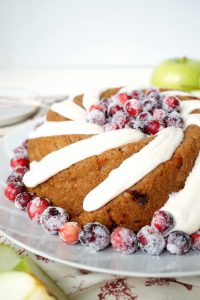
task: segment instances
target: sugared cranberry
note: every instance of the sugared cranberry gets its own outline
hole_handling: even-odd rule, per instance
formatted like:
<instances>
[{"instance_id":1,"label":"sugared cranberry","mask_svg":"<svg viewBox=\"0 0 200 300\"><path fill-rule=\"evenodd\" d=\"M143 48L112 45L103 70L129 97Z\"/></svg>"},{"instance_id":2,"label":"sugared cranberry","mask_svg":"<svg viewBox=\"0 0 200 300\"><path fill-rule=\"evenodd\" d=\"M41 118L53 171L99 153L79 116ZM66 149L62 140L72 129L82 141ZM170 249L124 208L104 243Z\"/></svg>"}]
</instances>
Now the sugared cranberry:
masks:
<instances>
[{"instance_id":1,"label":"sugared cranberry","mask_svg":"<svg viewBox=\"0 0 200 300\"><path fill-rule=\"evenodd\" d=\"M81 228L77 222L68 222L66 223L60 227L59 234L60 238L67 244L76 244L79 240L79 235L81 231Z\"/></svg>"},{"instance_id":2,"label":"sugared cranberry","mask_svg":"<svg viewBox=\"0 0 200 300\"><path fill-rule=\"evenodd\" d=\"M89 249L96 251L102 250L103 249L107 247L110 243L110 235L109 231L105 226L100 223L96 222L92 223L90 223L86 224L80 234L80 237L79 237L82 244Z\"/></svg>"},{"instance_id":3,"label":"sugared cranberry","mask_svg":"<svg viewBox=\"0 0 200 300\"><path fill-rule=\"evenodd\" d=\"M28 147L28 139L27 139L23 141L22 145L26 150Z\"/></svg>"},{"instance_id":4,"label":"sugared cranberry","mask_svg":"<svg viewBox=\"0 0 200 300\"><path fill-rule=\"evenodd\" d=\"M145 133L150 135L154 135L159 132L159 131L162 127L160 122L159 120L155 120L153 119L147 122L146 123L144 127L144 129Z\"/></svg>"},{"instance_id":5,"label":"sugared cranberry","mask_svg":"<svg viewBox=\"0 0 200 300\"><path fill-rule=\"evenodd\" d=\"M194 250L200 251L200 230L196 232L191 235L191 239L192 245L191 243L191 248Z\"/></svg>"},{"instance_id":6,"label":"sugared cranberry","mask_svg":"<svg viewBox=\"0 0 200 300\"><path fill-rule=\"evenodd\" d=\"M111 122L113 123L108 123L104 125L104 130L107 131L115 130L120 129L120 127L117 123Z\"/></svg>"},{"instance_id":7,"label":"sugared cranberry","mask_svg":"<svg viewBox=\"0 0 200 300\"><path fill-rule=\"evenodd\" d=\"M26 167L18 167L14 169L13 172L17 174L24 175L28 170L28 168Z\"/></svg>"},{"instance_id":8,"label":"sugared cranberry","mask_svg":"<svg viewBox=\"0 0 200 300\"><path fill-rule=\"evenodd\" d=\"M113 102L114 101L110 98L105 98L100 100L100 104L104 109L106 112L108 110L109 104L110 106Z\"/></svg>"},{"instance_id":9,"label":"sugared cranberry","mask_svg":"<svg viewBox=\"0 0 200 300\"><path fill-rule=\"evenodd\" d=\"M166 116L164 120L166 128L167 127L172 127L183 128L184 126L184 121L180 113L178 113L174 111L174 112L171 113Z\"/></svg>"},{"instance_id":10,"label":"sugared cranberry","mask_svg":"<svg viewBox=\"0 0 200 300\"><path fill-rule=\"evenodd\" d=\"M142 228L141 228L137 235L138 240L138 244L142 251L150 255L159 255L164 250L165 246L165 240L161 233L158 230L151 226L146 226Z\"/></svg>"},{"instance_id":11,"label":"sugared cranberry","mask_svg":"<svg viewBox=\"0 0 200 300\"><path fill-rule=\"evenodd\" d=\"M27 204L27 212L31 220L36 221L34 222L40 223L40 218L43 212L50 204L49 200L45 199L47 198L36 197Z\"/></svg>"},{"instance_id":12,"label":"sugared cranberry","mask_svg":"<svg viewBox=\"0 0 200 300\"><path fill-rule=\"evenodd\" d=\"M188 234L185 233L181 231L173 231L175 232L171 232L168 237L167 240L166 248L170 253L180 255L186 253L190 250L191 244L191 240Z\"/></svg>"},{"instance_id":13,"label":"sugared cranberry","mask_svg":"<svg viewBox=\"0 0 200 300\"><path fill-rule=\"evenodd\" d=\"M27 149L22 145L23 146L19 146L13 150L13 151L16 156L25 157L27 156Z\"/></svg>"},{"instance_id":14,"label":"sugared cranberry","mask_svg":"<svg viewBox=\"0 0 200 300\"><path fill-rule=\"evenodd\" d=\"M131 96L126 93L121 93L117 95L118 100L121 104L125 104L125 102L131 99Z\"/></svg>"},{"instance_id":15,"label":"sugared cranberry","mask_svg":"<svg viewBox=\"0 0 200 300\"><path fill-rule=\"evenodd\" d=\"M161 210L154 212L153 218L151 224L154 228L155 228L160 232L164 234L165 234L169 231L174 227L174 220L171 214L165 211Z\"/></svg>"},{"instance_id":16,"label":"sugared cranberry","mask_svg":"<svg viewBox=\"0 0 200 300\"><path fill-rule=\"evenodd\" d=\"M129 229L121 227L118 227L112 232L111 237L111 242L113 249L124 254L128 254L132 253L136 251L138 246L137 239L137 237L135 233Z\"/></svg>"},{"instance_id":17,"label":"sugared cranberry","mask_svg":"<svg viewBox=\"0 0 200 300\"><path fill-rule=\"evenodd\" d=\"M126 124L130 121L130 119L125 113L120 111L121 112L117 112L113 117L112 121L113 123L118 125L120 129L121 128L124 128Z\"/></svg>"},{"instance_id":18,"label":"sugared cranberry","mask_svg":"<svg viewBox=\"0 0 200 300\"><path fill-rule=\"evenodd\" d=\"M153 112L153 118L159 120L164 120L167 115L167 112L162 109L159 109L155 108Z\"/></svg>"},{"instance_id":19,"label":"sugared cranberry","mask_svg":"<svg viewBox=\"0 0 200 300\"><path fill-rule=\"evenodd\" d=\"M11 182L21 182L22 184L22 180L23 176L22 174L18 174L14 172L12 173L8 176L8 177L6 181L6 183Z\"/></svg>"},{"instance_id":20,"label":"sugared cranberry","mask_svg":"<svg viewBox=\"0 0 200 300\"><path fill-rule=\"evenodd\" d=\"M127 123L125 127L128 128L139 130L142 132L144 131L144 127L143 122L141 122L137 120L131 120L131 121Z\"/></svg>"},{"instance_id":21,"label":"sugared cranberry","mask_svg":"<svg viewBox=\"0 0 200 300\"><path fill-rule=\"evenodd\" d=\"M157 107L157 103L154 99L148 98L150 99L144 99L142 103L143 112L144 111L151 112Z\"/></svg>"},{"instance_id":22,"label":"sugared cranberry","mask_svg":"<svg viewBox=\"0 0 200 300\"><path fill-rule=\"evenodd\" d=\"M17 197L17 195L25 191L26 189L24 185L20 182L16 182L12 181L14 182L8 182L4 191L5 196L11 201L14 202L16 197Z\"/></svg>"},{"instance_id":23,"label":"sugared cranberry","mask_svg":"<svg viewBox=\"0 0 200 300\"><path fill-rule=\"evenodd\" d=\"M40 218L40 223L45 231L51 234L57 234L61 226L65 224L69 220L69 216L64 209L60 207L48 206L43 212Z\"/></svg>"},{"instance_id":24,"label":"sugared cranberry","mask_svg":"<svg viewBox=\"0 0 200 300\"><path fill-rule=\"evenodd\" d=\"M156 88L150 88L148 89L147 89L145 93L145 97L146 97L149 96L147 97L153 96L153 97L157 96L160 92L160 90Z\"/></svg>"},{"instance_id":25,"label":"sugared cranberry","mask_svg":"<svg viewBox=\"0 0 200 300\"><path fill-rule=\"evenodd\" d=\"M115 103L113 104L111 104L108 108L108 115L111 117L115 116L113 115L120 111L123 111L123 106L119 104Z\"/></svg>"},{"instance_id":26,"label":"sugared cranberry","mask_svg":"<svg viewBox=\"0 0 200 300\"><path fill-rule=\"evenodd\" d=\"M91 111L87 114L87 120L88 122L96 124L102 126L105 124L105 115L102 111L95 109Z\"/></svg>"},{"instance_id":27,"label":"sugared cranberry","mask_svg":"<svg viewBox=\"0 0 200 300\"><path fill-rule=\"evenodd\" d=\"M26 208L28 203L34 198L34 194L33 194L29 192L25 192L18 194L15 199L15 207L16 207L22 210Z\"/></svg>"},{"instance_id":28,"label":"sugared cranberry","mask_svg":"<svg viewBox=\"0 0 200 300\"><path fill-rule=\"evenodd\" d=\"M142 90L133 90L131 93L132 98L139 100L143 100L142 99L144 95Z\"/></svg>"},{"instance_id":29,"label":"sugared cranberry","mask_svg":"<svg viewBox=\"0 0 200 300\"><path fill-rule=\"evenodd\" d=\"M29 162L27 158L28 157L15 157L11 159L10 164L11 168L14 168L12 169L19 167L27 167L29 166Z\"/></svg>"},{"instance_id":30,"label":"sugared cranberry","mask_svg":"<svg viewBox=\"0 0 200 300\"><path fill-rule=\"evenodd\" d=\"M103 106L102 106L99 104L94 104L90 106L89 111L96 110L102 111L103 113L104 109Z\"/></svg>"},{"instance_id":31,"label":"sugared cranberry","mask_svg":"<svg viewBox=\"0 0 200 300\"><path fill-rule=\"evenodd\" d=\"M130 99L132 100L129 100L125 103L124 108L125 112L132 117L137 117L140 113L142 111L142 107L140 102L139 101L135 99Z\"/></svg>"},{"instance_id":32,"label":"sugared cranberry","mask_svg":"<svg viewBox=\"0 0 200 300\"><path fill-rule=\"evenodd\" d=\"M137 119L138 121L145 122L152 119L152 115L148 112L142 112L138 115Z\"/></svg>"},{"instance_id":33,"label":"sugared cranberry","mask_svg":"<svg viewBox=\"0 0 200 300\"><path fill-rule=\"evenodd\" d=\"M171 96L166 96L163 100L163 107L166 111L171 112L174 110L179 110L180 106L180 102L178 98L174 96L170 95Z\"/></svg>"}]
</instances>

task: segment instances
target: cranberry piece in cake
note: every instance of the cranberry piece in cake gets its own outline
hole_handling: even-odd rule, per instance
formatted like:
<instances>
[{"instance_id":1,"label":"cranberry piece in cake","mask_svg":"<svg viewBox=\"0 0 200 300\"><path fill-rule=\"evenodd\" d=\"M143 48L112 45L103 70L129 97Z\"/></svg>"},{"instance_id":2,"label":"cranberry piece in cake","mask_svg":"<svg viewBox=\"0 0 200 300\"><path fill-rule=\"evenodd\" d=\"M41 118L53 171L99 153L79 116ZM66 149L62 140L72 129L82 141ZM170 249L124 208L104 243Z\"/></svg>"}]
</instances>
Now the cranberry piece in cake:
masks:
<instances>
[{"instance_id":1,"label":"cranberry piece in cake","mask_svg":"<svg viewBox=\"0 0 200 300\"><path fill-rule=\"evenodd\" d=\"M87 114L87 121L91 123L92 123L102 126L104 125L106 120L104 112L100 111L100 110L95 109L91 111Z\"/></svg>"},{"instance_id":2,"label":"cranberry piece in cake","mask_svg":"<svg viewBox=\"0 0 200 300\"><path fill-rule=\"evenodd\" d=\"M40 218L40 223L45 231L51 234L57 234L61 226L65 224L69 220L69 216L63 208L59 207L49 206L43 212Z\"/></svg>"},{"instance_id":3,"label":"cranberry piece in cake","mask_svg":"<svg viewBox=\"0 0 200 300\"><path fill-rule=\"evenodd\" d=\"M174 220L171 214L165 211L161 210L155 212L152 220L151 225L155 228L160 232L164 234L165 234L169 231L174 227Z\"/></svg>"},{"instance_id":4,"label":"cranberry piece in cake","mask_svg":"<svg viewBox=\"0 0 200 300\"><path fill-rule=\"evenodd\" d=\"M163 100L163 108L168 112L172 112L174 110L179 110L180 106L180 102L178 98L174 96L170 95L172 96L166 96Z\"/></svg>"},{"instance_id":5,"label":"cranberry piece in cake","mask_svg":"<svg viewBox=\"0 0 200 300\"><path fill-rule=\"evenodd\" d=\"M159 120L155 120L153 119L149 121L145 124L144 129L145 133L149 134L150 135L154 135L159 132L159 131L162 127L161 122Z\"/></svg>"},{"instance_id":6,"label":"cranberry piece in cake","mask_svg":"<svg viewBox=\"0 0 200 300\"><path fill-rule=\"evenodd\" d=\"M118 100L121 104L125 104L126 102L127 101L131 99L132 97L126 93L121 93L117 95Z\"/></svg>"},{"instance_id":7,"label":"cranberry piece in cake","mask_svg":"<svg viewBox=\"0 0 200 300\"><path fill-rule=\"evenodd\" d=\"M191 242L192 240L191 248L194 250L200 251L200 230L196 232L191 235Z\"/></svg>"},{"instance_id":8,"label":"cranberry piece in cake","mask_svg":"<svg viewBox=\"0 0 200 300\"><path fill-rule=\"evenodd\" d=\"M137 117L140 113L142 111L142 107L140 102L139 101L135 99L130 99L132 100L129 100L125 103L124 108L125 112L130 116L133 117Z\"/></svg>"},{"instance_id":9,"label":"cranberry piece in cake","mask_svg":"<svg viewBox=\"0 0 200 300\"><path fill-rule=\"evenodd\" d=\"M25 191L26 189L24 185L20 182L16 182L12 181L13 182L8 182L4 191L5 196L11 201L14 202L16 197L17 197L17 195Z\"/></svg>"},{"instance_id":10,"label":"cranberry piece in cake","mask_svg":"<svg viewBox=\"0 0 200 300\"><path fill-rule=\"evenodd\" d=\"M181 114L175 111L171 113L166 116L164 120L166 128L167 127L173 127L184 128L184 122L182 117Z\"/></svg>"},{"instance_id":11,"label":"cranberry piece in cake","mask_svg":"<svg viewBox=\"0 0 200 300\"><path fill-rule=\"evenodd\" d=\"M113 115L120 111L123 111L123 106L121 104L113 103L115 104L111 104L108 108L108 115L111 117L115 116Z\"/></svg>"},{"instance_id":12,"label":"cranberry piece in cake","mask_svg":"<svg viewBox=\"0 0 200 300\"><path fill-rule=\"evenodd\" d=\"M111 237L111 242L112 246L115 251L120 252L124 254L130 254L136 251L138 247L137 238L136 234L134 232L129 229L121 227L118 227L112 232Z\"/></svg>"},{"instance_id":13,"label":"cranberry piece in cake","mask_svg":"<svg viewBox=\"0 0 200 300\"><path fill-rule=\"evenodd\" d=\"M191 240L188 234L185 233L181 231L173 231L175 232L171 232L168 237L167 240L166 248L170 253L180 255L186 253L190 250L191 244Z\"/></svg>"},{"instance_id":14,"label":"cranberry piece in cake","mask_svg":"<svg viewBox=\"0 0 200 300\"><path fill-rule=\"evenodd\" d=\"M25 192L18 194L15 199L15 207L16 207L22 210L26 208L28 203L34 198L34 194L33 194L29 192Z\"/></svg>"},{"instance_id":15,"label":"cranberry piece in cake","mask_svg":"<svg viewBox=\"0 0 200 300\"><path fill-rule=\"evenodd\" d=\"M138 244L141 250L146 253L150 255L160 255L163 250L164 250L165 246L165 240L161 233L158 230L151 226L143 226L145 227L141 228L137 235L138 240Z\"/></svg>"},{"instance_id":16,"label":"cranberry piece in cake","mask_svg":"<svg viewBox=\"0 0 200 300\"><path fill-rule=\"evenodd\" d=\"M29 162L27 158L28 157L17 157L19 156L12 158L10 162L11 169L12 167L13 169L17 167L27 167L29 166Z\"/></svg>"},{"instance_id":17,"label":"cranberry piece in cake","mask_svg":"<svg viewBox=\"0 0 200 300\"><path fill-rule=\"evenodd\" d=\"M81 231L81 228L77 222L68 222L66 223L60 227L59 234L60 238L67 244L76 244L79 240L79 235Z\"/></svg>"},{"instance_id":18,"label":"cranberry piece in cake","mask_svg":"<svg viewBox=\"0 0 200 300\"><path fill-rule=\"evenodd\" d=\"M31 220L36 221L34 222L40 223L40 218L45 209L50 205L50 203L48 199L39 197L34 197L27 205L27 212Z\"/></svg>"},{"instance_id":19,"label":"cranberry piece in cake","mask_svg":"<svg viewBox=\"0 0 200 300\"><path fill-rule=\"evenodd\" d=\"M80 237L79 237L82 244L87 248L91 250L97 251L102 250L107 247L110 243L110 235L109 231L105 226L100 223L96 222L92 223L89 223L84 226L83 229L80 234Z\"/></svg>"}]
</instances>

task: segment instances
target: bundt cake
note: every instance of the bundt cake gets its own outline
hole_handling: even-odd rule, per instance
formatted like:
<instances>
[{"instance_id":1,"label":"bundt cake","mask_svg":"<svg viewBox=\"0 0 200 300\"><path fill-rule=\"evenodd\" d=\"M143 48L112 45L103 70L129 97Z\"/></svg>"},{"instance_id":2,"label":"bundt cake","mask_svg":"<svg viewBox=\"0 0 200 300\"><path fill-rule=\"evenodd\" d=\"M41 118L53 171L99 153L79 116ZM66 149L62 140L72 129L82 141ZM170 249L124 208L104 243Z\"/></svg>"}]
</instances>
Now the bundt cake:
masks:
<instances>
[{"instance_id":1,"label":"bundt cake","mask_svg":"<svg viewBox=\"0 0 200 300\"><path fill-rule=\"evenodd\" d=\"M193 233L200 228L200 185L198 179L200 172L200 99L186 92L170 90L160 90L153 88L142 90L134 90L128 87L124 87L85 93L85 95L77 96L58 104L54 104L48 112L47 119L43 124L30 134L28 142L28 155L30 163L30 169L24 176L23 180L28 190L39 196L50 199L52 204L63 208L70 214L71 219L82 225L91 222L99 222L105 225L110 229L116 226L122 226L137 232L144 226L150 224L154 212L164 207L165 211L169 211L175 217L175 230L181 230L189 234Z\"/></svg>"}]
</instances>

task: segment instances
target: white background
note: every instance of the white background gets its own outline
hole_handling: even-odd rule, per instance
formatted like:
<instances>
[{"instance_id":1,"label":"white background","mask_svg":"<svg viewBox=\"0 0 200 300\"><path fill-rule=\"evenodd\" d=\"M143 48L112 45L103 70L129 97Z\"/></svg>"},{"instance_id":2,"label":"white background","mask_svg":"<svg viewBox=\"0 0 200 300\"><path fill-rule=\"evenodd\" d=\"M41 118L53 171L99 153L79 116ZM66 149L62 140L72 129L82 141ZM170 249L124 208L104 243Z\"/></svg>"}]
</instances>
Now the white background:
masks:
<instances>
[{"instance_id":1,"label":"white background","mask_svg":"<svg viewBox=\"0 0 200 300\"><path fill-rule=\"evenodd\" d=\"M0 0L0 67L49 67L86 66L130 66L153 65L166 58L185 55L196 58L200 58L200 0L194 0Z\"/></svg>"}]
</instances>

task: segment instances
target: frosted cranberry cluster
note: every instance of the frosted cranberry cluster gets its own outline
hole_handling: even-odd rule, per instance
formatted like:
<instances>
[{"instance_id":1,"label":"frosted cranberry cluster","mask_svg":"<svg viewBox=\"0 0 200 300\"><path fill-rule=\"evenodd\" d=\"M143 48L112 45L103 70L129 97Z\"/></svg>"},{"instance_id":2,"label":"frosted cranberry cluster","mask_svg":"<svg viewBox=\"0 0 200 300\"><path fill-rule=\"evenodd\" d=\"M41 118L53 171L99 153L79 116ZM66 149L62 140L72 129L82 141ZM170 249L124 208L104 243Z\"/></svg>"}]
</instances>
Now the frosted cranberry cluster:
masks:
<instances>
[{"instance_id":1,"label":"frosted cranberry cluster","mask_svg":"<svg viewBox=\"0 0 200 300\"><path fill-rule=\"evenodd\" d=\"M180 112L180 102L178 98L174 96L161 94L159 89L151 88L144 93L142 90L134 90L130 92L121 92L109 98L101 99L99 103L92 105L89 109L86 120L90 122L104 127L105 131L114 130L124 128L130 128L139 130L148 135L154 135L161 129L172 126L183 128L184 126L184 122Z\"/></svg>"},{"instance_id":2,"label":"frosted cranberry cluster","mask_svg":"<svg viewBox=\"0 0 200 300\"><path fill-rule=\"evenodd\" d=\"M39 197L27 191L22 180L24 175L28 170L29 164L27 156L27 142L22 145L14 150L14 156L10 162L13 172L7 177L7 184L5 188L5 194L8 199L14 203L16 208L26 211L30 219L36 223L40 224L45 231L50 234L58 234L62 241L68 244L74 244L79 242L88 249L96 251L102 250L110 245L116 251L125 254L130 254L135 252L140 249L149 255L160 255L164 249L173 254L180 255L186 253L191 249L200 251L200 230L190 236L182 231L173 231L175 222L171 214L165 211L155 211L151 224L143 227L136 235L132 230L122 227L117 227L111 232L102 224L95 222L86 224L83 228L76 222L69 221L69 214L63 208L52 206L49 200L45 198Z\"/></svg>"}]
</instances>

